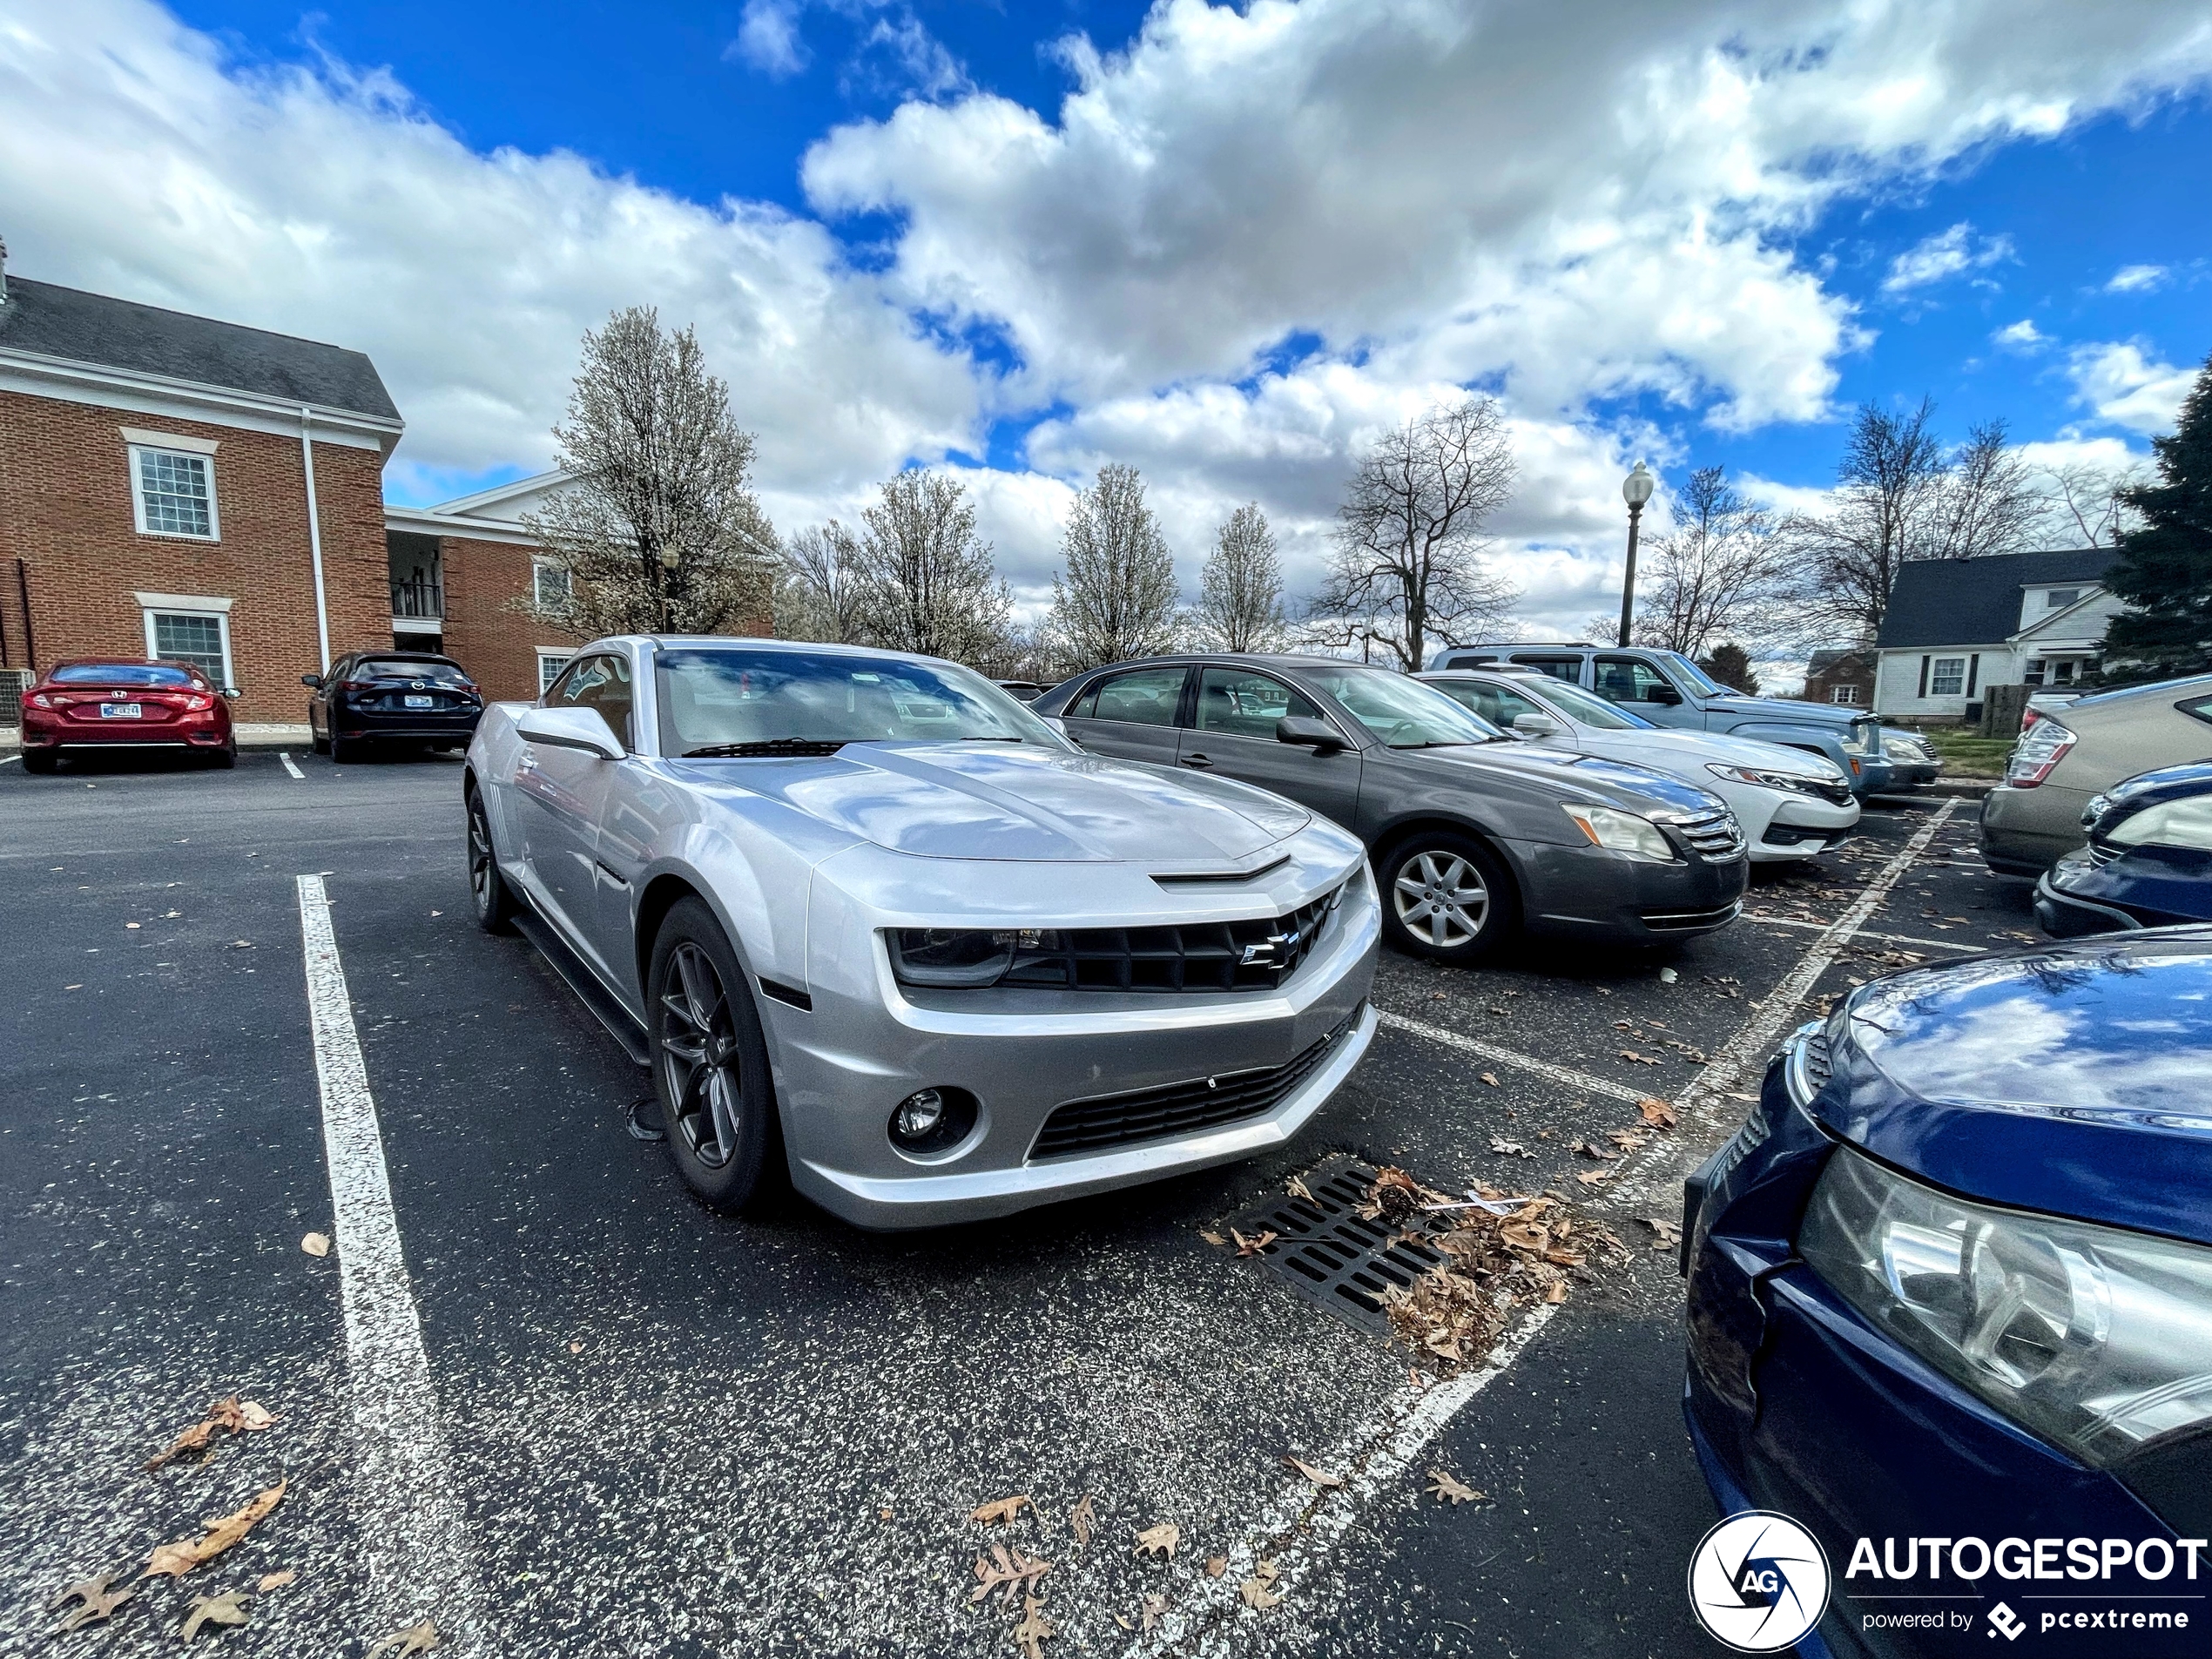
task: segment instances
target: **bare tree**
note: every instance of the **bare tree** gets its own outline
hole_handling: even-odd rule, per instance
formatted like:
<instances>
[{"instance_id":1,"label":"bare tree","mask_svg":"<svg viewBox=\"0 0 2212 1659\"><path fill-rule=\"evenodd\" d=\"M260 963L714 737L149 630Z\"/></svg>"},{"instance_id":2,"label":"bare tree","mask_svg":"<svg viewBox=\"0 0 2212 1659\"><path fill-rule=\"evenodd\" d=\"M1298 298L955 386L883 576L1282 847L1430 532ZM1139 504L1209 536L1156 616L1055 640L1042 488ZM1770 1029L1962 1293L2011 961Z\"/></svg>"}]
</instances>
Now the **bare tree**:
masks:
<instances>
[{"instance_id":1,"label":"bare tree","mask_svg":"<svg viewBox=\"0 0 2212 1659\"><path fill-rule=\"evenodd\" d=\"M2126 492L2147 482L2146 475L2139 469L2112 469L2080 462L2041 469L2043 512L2038 538L2045 546L2113 547L2141 518L2126 502Z\"/></svg>"},{"instance_id":2,"label":"bare tree","mask_svg":"<svg viewBox=\"0 0 2212 1659\"><path fill-rule=\"evenodd\" d=\"M1774 516L1741 496L1720 466L1695 469L1674 507L1674 529L1650 543L1645 578L1639 583L1634 634L1636 643L1699 657L1719 641L1748 637L1757 640L1791 631L1785 613L1793 567L1787 545L1777 534Z\"/></svg>"},{"instance_id":3,"label":"bare tree","mask_svg":"<svg viewBox=\"0 0 2212 1659\"><path fill-rule=\"evenodd\" d=\"M984 660L997 650L1007 631L1012 603L1010 590L995 572L990 546L976 536L974 509L959 482L941 473L909 469L882 484L879 502L864 511L865 529L858 540L856 613L864 638L887 648L971 663Z\"/></svg>"},{"instance_id":4,"label":"bare tree","mask_svg":"<svg viewBox=\"0 0 2212 1659\"><path fill-rule=\"evenodd\" d=\"M779 637L846 644L863 643L867 637L863 611L864 583L860 541L852 529L833 518L823 526L797 532L785 547L776 621Z\"/></svg>"},{"instance_id":5,"label":"bare tree","mask_svg":"<svg viewBox=\"0 0 2212 1659\"><path fill-rule=\"evenodd\" d=\"M1101 468L1093 486L1077 494L1063 532L1064 581L1055 574L1052 626L1065 645L1072 670L1168 651L1176 644L1177 589L1171 554L1145 501L1143 485L1136 468L1110 462Z\"/></svg>"},{"instance_id":6,"label":"bare tree","mask_svg":"<svg viewBox=\"0 0 2212 1659\"><path fill-rule=\"evenodd\" d=\"M714 633L737 624L766 619L772 603L776 536L749 484L754 439L735 424L725 383L708 374L693 330L664 333L653 308L632 307L614 313L602 329L586 334L564 423L553 428L568 482L523 522L569 575L563 591L533 597L520 606L538 621L583 639L619 632Z\"/></svg>"},{"instance_id":7,"label":"bare tree","mask_svg":"<svg viewBox=\"0 0 2212 1659\"><path fill-rule=\"evenodd\" d=\"M1201 597L1193 617L1194 625L1213 648L1229 651L1267 651L1279 649L1286 639L1288 626L1277 545L1266 516L1256 502L1238 508L1218 529L1216 546L1203 569Z\"/></svg>"},{"instance_id":8,"label":"bare tree","mask_svg":"<svg viewBox=\"0 0 2212 1659\"><path fill-rule=\"evenodd\" d=\"M1937 545L1925 556L1964 558L2027 551L2047 506L2033 470L2008 444L2006 421L1996 418L1970 428L1966 443L1947 462L1935 496L1934 531Z\"/></svg>"},{"instance_id":9,"label":"bare tree","mask_svg":"<svg viewBox=\"0 0 2212 1659\"><path fill-rule=\"evenodd\" d=\"M1385 647L1405 672L1421 670L1431 642L1460 644L1500 624L1519 596L1510 583L1487 569L1483 525L1510 496L1516 470L1500 408L1491 397L1476 396L1432 410L1383 436L1357 466L1340 510L1336 545L1325 581L1309 606L1308 628L1318 642L1336 646Z\"/></svg>"}]
</instances>

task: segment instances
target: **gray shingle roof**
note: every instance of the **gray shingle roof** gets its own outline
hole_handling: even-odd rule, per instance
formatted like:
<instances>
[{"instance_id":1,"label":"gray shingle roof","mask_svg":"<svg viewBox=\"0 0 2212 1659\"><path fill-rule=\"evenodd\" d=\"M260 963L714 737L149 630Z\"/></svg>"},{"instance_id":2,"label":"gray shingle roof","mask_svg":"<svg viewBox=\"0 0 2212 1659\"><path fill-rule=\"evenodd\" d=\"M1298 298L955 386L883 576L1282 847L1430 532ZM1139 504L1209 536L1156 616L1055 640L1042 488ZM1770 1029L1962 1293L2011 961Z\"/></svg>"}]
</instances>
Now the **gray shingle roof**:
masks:
<instances>
[{"instance_id":1,"label":"gray shingle roof","mask_svg":"<svg viewBox=\"0 0 2212 1659\"><path fill-rule=\"evenodd\" d=\"M0 308L0 347L251 393L290 402L395 420L399 414L370 359L361 352L10 275L6 305Z\"/></svg>"},{"instance_id":2,"label":"gray shingle roof","mask_svg":"<svg viewBox=\"0 0 2212 1659\"><path fill-rule=\"evenodd\" d=\"M2030 585L2100 582L2119 556L2113 549L2092 549L1983 556L1966 560L1922 560L1905 563L1894 580L1877 642L1880 650L2000 644L2020 630L2021 588Z\"/></svg>"}]
</instances>

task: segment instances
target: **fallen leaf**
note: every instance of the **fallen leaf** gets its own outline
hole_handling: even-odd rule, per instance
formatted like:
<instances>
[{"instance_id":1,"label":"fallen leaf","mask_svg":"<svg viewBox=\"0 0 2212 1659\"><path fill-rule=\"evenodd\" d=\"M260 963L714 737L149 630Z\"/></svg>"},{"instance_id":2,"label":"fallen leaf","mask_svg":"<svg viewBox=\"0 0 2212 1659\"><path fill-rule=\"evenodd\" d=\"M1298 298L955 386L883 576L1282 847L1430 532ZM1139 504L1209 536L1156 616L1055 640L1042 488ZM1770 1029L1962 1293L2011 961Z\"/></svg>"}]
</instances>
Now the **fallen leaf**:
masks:
<instances>
[{"instance_id":1,"label":"fallen leaf","mask_svg":"<svg viewBox=\"0 0 2212 1659\"><path fill-rule=\"evenodd\" d=\"M1159 1624L1168 1607L1167 1598L1163 1595L1146 1595L1141 1600L1141 1632L1149 1633Z\"/></svg>"},{"instance_id":2,"label":"fallen leaf","mask_svg":"<svg viewBox=\"0 0 2212 1659\"><path fill-rule=\"evenodd\" d=\"M1013 1636L1028 1659L1042 1659L1042 1642L1055 1634L1055 1626L1043 1615L1041 1598L1025 1594L1023 1600L1024 1617L1014 1629Z\"/></svg>"},{"instance_id":3,"label":"fallen leaf","mask_svg":"<svg viewBox=\"0 0 2212 1659\"><path fill-rule=\"evenodd\" d=\"M894 1518L894 1510L889 1507L880 1507L878 1512L880 1521L887 1522Z\"/></svg>"},{"instance_id":4,"label":"fallen leaf","mask_svg":"<svg viewBox=\"0 0 2212 1659\"><path fill-rule=\"evenodd\" d=\"M571 1340L569 1345L569 1352L572 1356L583 1353L584 1345L579 1340Z\"/></svg>"},{"instance_id":5,"label":"fallen leaf","mask_svg":"<svg viewBox=\"0 0 2212 1659\"><path fill-rule=\"evenodd\" d=\"M1587 1186L1599 1185L1614 1178L1618 1172L1611 1169L1602 1168L1576 1173L1575 1178L1578 1184Z\"/></svg>"},{"instance_id":6,"label":"fallen leaf","mask_svg":"<svg viewBox=\"0 0 2212 1659\"><path fill-rule=\"evenodd\" d=\"M1480 1499L1484 1494L1466 1486L1447 1472L1432 1468L1428 1473L1430 1479L1428 1492L1440 1501L1455 1505Z\"/></svg>"},{"instance_id":7,"label":"fallen leaf","mask_svg":"<svg viewBox=\"0 0 2212 1659\"><path fill-rule=\"evenodd\" d=\"M321 1258L327 1256L331 1247L331 1241L327 1235L319 1232L308 1232L301 1240L300 1248L307 1253L314 1257Z\"/></svg>"},{"instance_id":8,"label":"fallen leaf","mask_svg":"<svg viewBox=\"0 0 2212 1659\"><path fill-rule=\"evenodd\" d=\"M387 1635L369 1649L366 1659L409 1659L440 1647L442 1639L432 1618L426 1617L416 1623Z\"/></svg>"},{"instance_id":9,"label":"fallen leaf","mask_svg":"<svg viewBox=\"0 0 2212 1659\"><path fill-rule=\"evenodd\" d=\"M1094 1498L1087 1493L1069 1512L1069 1523L1076 1534L1079 1548L1087 1547L1096 1521Z\"/></svg>"},{"instance_id":10,"label":"fallen leaf","mask_svg":"<svg viewBox=\"0 0 2212 1659\"><path fill-rule=\"evenodd\" d=\"M69 1585L54 1598L49 1608L57 1610L73 1601L80 1604L64 1619L55 1634L62 1634L108 1620L115 1611L136 1595L135 1585L116 1592L111 1588L125 1573L118 1571Z\"/></svg>"},{"instance_id":11,"label":"fallen leaf","mask_svg":"<svg viewBox=\"0 0 2212 1659\"><path fill-rule=\"evenodd\" d=\"M1271 1588L1276 1575L1271 1563L1262 1563L1266 1569L1263 1577L1256 1568L1255 1575L1244 1581L1239 1587L1239 1595L1245 1605L1257 1610L1266 1610L1278 1605L1285 1597Z\"/></svg>"},{"instance_id":12,"label":"fallen leaf","mask_svg":"<svg viewBox=\"0 0 2212 1659\"><path fill-rule=\"evenodd\" d=\"M210 1408L210 1419L218 1426L233 1433L252 1433L267 1429L281 1420L256 1401L239 1399L233 1396L217 1402Z\"/></svg>"},{"instance_id":13,"label":"fallen leaf","mask_svg":"<svg viewBox=\"0 0 2212 1659\"><path fill-rule=\"evenodd\" d=\"M1136 1628L1125 1615L1116 1614L1113 1615L1116 1622L1123 1630L1134 1633Z\"/></svg>"},{"instance_id":14,"label":"fallen leaf","mask_svg":"<svg viewBox=\"0 0 2212 1659\"><path fill-rule=\"evenodd\" d=\"M1668 1102L1654 1097L1647 1097L1638 1101L1638 1109L1646 1123L1655 1128L1669 1129L1676 1126L1678 1120L1675 1108Z\"/></svg>"},{"instance_id":15,"label":"fallen leaf","mask_svg":"<svg viewBox=\"0 0 2212 1659\"><path fill-rule=\"evenodd\" d=\"M1170 1560L1180 1542L1179 1525L1170 1522L1157 1525L1136 1534L1134 1552L1138 1554L1150 1554Z\"/></svg>"},{"instance_id":16,"label":"fallen leaf","mask_svg":"<svg viewBox=\"0 0 2212 1659\"><path fill-rule=\"evenodd\" d=\"M1035 1514L1035 1507L1028 1494L1017 1494L981 1505L971 1512L969 1520L987 1525L1009 1523L1017 1519L1025 1507Z\"/></svg>"},{"instance_id":17,"label":"fallen leaf","mask_svg":"<svg viewBox=\"0 0 2212 1659\"><path fill-rule=\"evenodd\" d=\"M265 1594L287 1586L295 1581L298 1576L297 1570L288 1568L264 1575L256 1583L255 1589L257 1594Z\"/></svg>"},{"instance_id":18,"label":"fallen leaf","mask_svg":"<svg viewBox=\"0 0 2212 1659\"><path fill-rule=\"evenodd\" d=\"M205 1526L203 1538L158 1545L140 1578L160 1575L177 1578L199 1567L238 1542L281 1501L287 1482L282 1479L237 1511Z\"/></svg>"},{"instance_id":19,"label":"fallen leaf","mask_svg":"<svg viewBox=\"0 0 2212 1659\"><path fill-rule=\"evenodd\" d=\"M1659 1064L1661 1061L1655 1057L1644 1055L1635 1050L1625 1049L1619 1052L1619 1057L1635 1062L1655 1066Z\"/></svg>"},{"instance_id":20,"label":"fallen leaf","mask_svg":"<svg viewBox=\"0 0 2212 1659\"><path fill-rule=\"evenodd\" d=\"M1568 1284L1563 1278L1554 1282L1545 1298L1547 1303L1554 1305L1563 1304L1568 1298Z\"/></svg>"},{"instance_id":21,"label":"fallen leaf","mask_svg":"<svg viewBox=\"0 0 2212 1659\"><path fill-rule=\"evenodd\" d=\"M1204 1569L1208 1576L1217 1579L1224 1575L1228 1563L1225 1556L1209 1557L1204 1565Z\"/></svg>"},{"instance_id":22,"label":"fallen leaf","mask_svg":"<svg viewBox=\"0 0 2212 1659\"><path fill-rule=\"evenodd\" d=\"M1645 1217L1638 1218L1657 1235L1660 1244L1667 1244L1680 1238L1680 1226L1673 1221L1662 1217Z\"/></svg>"},{"instance_id":23,"label":"fallen leaf","mask_svg":"<svg viewBox=\"0 0 2212 1659\"><path fill-rule=\"evenodd\" d=\"M1256 1238L1249 1238L1232 1228L1231 1234L1237 1244L1236 1254L1241 1258L1256 1256L1278 1239L1278 1235L1271 1230L1261 1231Z\"/></svg>"},{"instance_id":24,"label":"fallen leaf","mask_svg":"<svg viewBox=\"0 0 2212 1659\"><path fill-rule=\"evenodd\" d=\"M211 1419L202 1420L179 1433L169 1446L147 1460L144 1467L145 1472L152 1472L185 1455L206 1451L217 1424Z\"/></svg>"},{"instance_id":25,"label":"fallen leaf","mask_svg":"<svg viewBox=\"0 0 2212 1659\"><path fill-rule=\"evenodd\" d=\"M1522 1143L1494 1136L1490 1147L1493 1152L1500 1155L1528 1157L1533 1155L1527 1152Z\"/></svg>"},{"instance_id":26,"label":"fallen leaf","mask_svg":"<svg viewBox=\"0 0 2212 1659\"><path fill-rule=\"evenodd\" d=\"M993 1547L989 1556L978 1555L973 1571L979 1582L968 1598L972 1606L998 1590L1009 1606L1016 1594L1034 1586L1035 1581L1050 1569L1051 1562L1027 1556L1022 1551L1000 1545Z\"/></svg>"},{"instance_id":27,"label":"fallen leaf","mask_svg":"<svg viewBox=\"0 0 2212 1659\"><path fill-rule=\"evenodd\" d=\"M228 1627L241 1626L247 1622L248 1615L244 1606L248 1592L233 1591L220 1595L195 1598L190 1606L181 1629L181 1641L190 1643L203 1627L208 1624Z\"/></svg>"},{"instance_id":28,"label":"fallen leaf","mask_svg":"<svg viewBox=\"0 0 2212 1659\"><path fill-rule=\"evenodd\" d=\"M1317 1468L1294 1456L1285 1454L1280 1460L1283 1464L1294 1469L1319 1488L1342 1487L1345 1484L1343 1478Z\"/></svg>"},{"instance_id":29,"label":"fallen leaf","mask_svg":"<svg viewBox=\"0 0 2212 1659\"><path fill-rule=\"evenodd\" d=\"M1225 1247L1228 1241L1217 1231L1201 1231L1200 1237L1204 1241L1217 1247Z\"/></svg>"},{"instance_id":30,"label":"fallen leaf","mask_svg":"<svg viewBox=\"0 0 2212 1659\"><path fill-rule=\"evenodd\" d=\"M1499 1080L1494 1074L1488 1072L1479 1074L1480 1080L1487 1085L1494 1088L1501 1086Z\"/></svg>"}]
</instances>

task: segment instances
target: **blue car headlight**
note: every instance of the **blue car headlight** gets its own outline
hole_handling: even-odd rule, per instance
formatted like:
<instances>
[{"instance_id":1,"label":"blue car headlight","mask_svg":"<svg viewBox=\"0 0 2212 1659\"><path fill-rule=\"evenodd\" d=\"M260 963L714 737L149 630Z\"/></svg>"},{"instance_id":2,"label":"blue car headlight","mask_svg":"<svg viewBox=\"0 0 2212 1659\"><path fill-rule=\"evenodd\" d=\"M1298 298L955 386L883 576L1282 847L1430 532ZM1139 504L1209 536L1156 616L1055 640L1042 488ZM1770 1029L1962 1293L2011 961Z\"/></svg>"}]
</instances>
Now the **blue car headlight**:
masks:
<instances>
[{"instance_id":1,"label":"blue car headlight","mask_svg":"<svg viewBox=\"0 0 2212 1659\"><path fill-rule=\"evenodd\" d=\"M1908 1180L1845 1146L1831 1157L1814 1190L1797 1243L1803 1260L1858 1312L1931 1365L2023 1427L2044 1435L2094 1465L2107 1466L2148 1442L2212 1420L2212 1250L2152 1236L1969 1203Z\"/></svg>"}]
</instances>

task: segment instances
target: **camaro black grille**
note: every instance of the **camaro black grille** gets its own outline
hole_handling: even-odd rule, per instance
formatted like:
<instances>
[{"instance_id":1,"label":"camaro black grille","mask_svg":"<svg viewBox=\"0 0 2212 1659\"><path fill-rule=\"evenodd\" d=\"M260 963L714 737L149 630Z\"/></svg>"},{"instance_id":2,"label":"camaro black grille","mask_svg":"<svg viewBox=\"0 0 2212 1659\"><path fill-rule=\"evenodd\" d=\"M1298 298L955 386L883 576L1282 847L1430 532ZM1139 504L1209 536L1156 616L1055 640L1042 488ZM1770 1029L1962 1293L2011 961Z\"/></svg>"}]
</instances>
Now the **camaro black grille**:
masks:
<instances>
[{"instance_id":1,"label":"camaro black grille","mask_svg":"<svg viewBox=\"0 0 2212 1659\"><path fill-rule=\"evenodd\" d=\"M1333 1029L1284 1065L1196 1079L1146 1089L1062 1104L1051 1113L1030 1152L1033 1159L1070 1156L1116 1146L1174 1136L1272 1111L1305 1083L1358 1022L1366 1007L1364 1002Z\"/></svg>"},{"instance_id":2,"label":"camaro black grille","mask_svg":"<svg viewBox=\"0 0 2212 1659\"><path fill-rule=\"evenodd\" d=\"M1698 855L1711 862L1730 862L1744 856L1745 844L1739 827L1732 813L1723 811L1677 820L1674 826Z\"/></svg>"}]
</instances>

